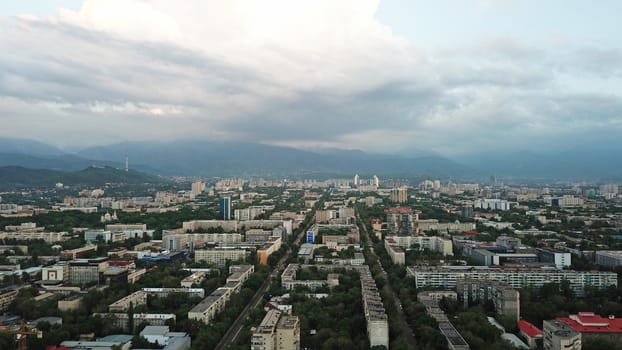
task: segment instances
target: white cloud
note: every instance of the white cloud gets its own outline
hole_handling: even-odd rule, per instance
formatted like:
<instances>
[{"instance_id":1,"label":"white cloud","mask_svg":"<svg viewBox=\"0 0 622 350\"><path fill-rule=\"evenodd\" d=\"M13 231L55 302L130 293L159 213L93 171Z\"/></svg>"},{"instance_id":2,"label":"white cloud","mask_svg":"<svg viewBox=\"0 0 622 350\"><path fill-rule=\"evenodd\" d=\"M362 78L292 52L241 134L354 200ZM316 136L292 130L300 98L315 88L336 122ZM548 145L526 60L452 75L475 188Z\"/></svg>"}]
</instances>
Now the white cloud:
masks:
<instances>
[{"instance_id":1,"label":"white cloud","mask_svg":"<svg viewBox=\"0 0 622 350\"><path fill-rule=\"evenodd\" d=\"M392 33L391 28L374 18L379 1L367 0L267 1L237 0L217 1L111 0L86 0L79 11L65 10L45 19L26 15L0 24L0 51L11 54L0 55L0 98L7 103L0 107L1 136L16 133L54 143L102 143L126 139L179 138L190 136L227 137L290 145L322 145L385 151L395 149L424 148L453 154L496 147L525 147L524 139L549 138L558 145L590 130L589 122L576 121L597 119L596 127L611 126L611 132L620 131L620 96L609 90L605 94L599 86L620 87L619 65L615 66L613 77L595 62L605 58L614 65L620 50L561 46L535 47L514 39L500 38L472 46L437 49L420 48ZM566 86L569 77L580 77L573 86ZM48 127L50 118L55 118L55 127Z\"/></svg>"}]
</instances>

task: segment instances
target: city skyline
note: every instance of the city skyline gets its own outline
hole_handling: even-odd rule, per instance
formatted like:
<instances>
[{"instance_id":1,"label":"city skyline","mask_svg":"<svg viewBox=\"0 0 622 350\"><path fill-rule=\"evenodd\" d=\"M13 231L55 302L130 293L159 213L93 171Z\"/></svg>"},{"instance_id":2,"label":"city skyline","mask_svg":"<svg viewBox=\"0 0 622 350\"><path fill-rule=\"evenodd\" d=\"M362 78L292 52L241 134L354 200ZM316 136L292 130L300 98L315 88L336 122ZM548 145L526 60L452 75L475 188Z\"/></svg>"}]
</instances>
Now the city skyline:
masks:
<instances>
[{"instance_id":1,"label":"city skyline","mask_svg":"<svg viewBox=\"0 0 622 350\"><path fill-rule=\"evenodd\" d=\"M621 39L615 35L619 2L600 2L598 7L585 2L443 1L433 4L406 1L224 2L185 2L183 7L167 1L57 1L4 4L0 10L0 48L9 54L0 58L0 121L3 125L0 137L24 136L63 147L97 145L135 140L202 138L218 140L237 140L298 147L334 147L379 152L423 150L452 156L486 150L563 150L586 144L603 144L619 149L622 103L619 92L622 68Z\"/></svg>"}]
</instances>

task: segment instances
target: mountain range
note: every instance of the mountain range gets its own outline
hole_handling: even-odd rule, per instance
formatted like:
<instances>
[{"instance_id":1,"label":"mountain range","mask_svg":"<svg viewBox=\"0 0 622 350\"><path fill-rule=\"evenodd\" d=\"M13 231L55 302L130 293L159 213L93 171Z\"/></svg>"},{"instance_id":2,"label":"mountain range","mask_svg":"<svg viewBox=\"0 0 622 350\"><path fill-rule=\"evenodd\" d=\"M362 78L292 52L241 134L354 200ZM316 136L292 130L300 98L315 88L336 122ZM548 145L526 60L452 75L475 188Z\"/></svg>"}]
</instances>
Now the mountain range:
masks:
<instances>
[{"instance_id":1,"label":"mountain range","mask_svg":"<svg viewBox=\"0 0 622 350\"><path fill-rule=\"evenodd\" d=\"M174 176L226 177L230 176L303 177L353 176L356 172L363 177L372 175L409 178L421 177L448 178L471 180L486 178L491 175L499 177L551 179L622 179L622 162L616 160L620 153L603 150L587 149L545 154L537 154L532 152L496 153L479 153L452 159L432 153L418 156L373 154L357 150L328 149L318 150L308 150L254 143L200 140L154 141L138 141L91 147L71 153L38 141L0 138L0 166L14 166L62 171L75 171L95 165L122 169L127 149L130 169L157 175Z\"/></svg>"},{"instance_id":2,"label":"mountain range","mask_svg":"<svg viewBox=\"0 0 622 350\"><path fill-rule=\"evenodd\" d=\"M51 187L58 183L62 183L63 185L74 186L78 185L92 187L100 187L107 183L141 184L146 183L160 183L168 180L166 180L157 176L131 170L127 172L123 170L110 167L106 167L92 166L81 170L68 172L46 169L36 169L26 168L19 166L0 166L0 190L8 190L18 188L28 188Z\"/></svg>"}]
</instances>

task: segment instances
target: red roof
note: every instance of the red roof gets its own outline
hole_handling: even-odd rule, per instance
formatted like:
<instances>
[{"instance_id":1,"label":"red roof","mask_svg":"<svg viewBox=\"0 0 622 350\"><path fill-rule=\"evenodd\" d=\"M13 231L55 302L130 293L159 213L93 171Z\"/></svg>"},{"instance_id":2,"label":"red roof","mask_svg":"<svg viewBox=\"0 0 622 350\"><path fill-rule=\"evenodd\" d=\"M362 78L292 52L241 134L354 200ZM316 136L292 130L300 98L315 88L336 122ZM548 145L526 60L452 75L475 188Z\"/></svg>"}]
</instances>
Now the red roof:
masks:
<instances>
[{"instance_id":1,"label":"red roof","mask_svg":"<svg viewBox=\"0 0 622 350\"><path fill-rule=\"evenodd\" d=\"M476 235L477 233L478 232L474 230L471 230L463 232L464 235Z\"/></svg>"},{"instance_id":2,"label":"red roof","mask_svg":"<svg viewBox=\"0 0 622 350\"><path fill-rule=\"evenodd\" d=\"M134 264L134 261L132 260L118 260L114 259L116 260L108 260L109 266L121 267L128 266Z\"/></svg>"},{"instance_id":3,"label":"red roof","mask_svg":"<svg viewBox=\"0 0 622 350\"><path fill-rule=\"evenodd\" d=\"M413 209L406 207L395 207L391 208L387 209L389 210L385 210L385 212L413 212Z\"/></svg>"},{"instance_id":4,"label":"red roof","mask_svg":"<svg viewBox=\"0 0 622 350\"><path fill-rule=\"evenodd\" d=\"M521 332L525 333L527 336L531 337L535 337L543 334L543 331L537 328L537 327L530 323L524 320L519 320L518 322L518 326Z\"/></svg>"},{"instance_id":5,"label":"red roof","mask_svg":"<svg viewBox=\"0 0 622 350\"><path fill-rule=\"evenodd\" d=\"M611 316L612 317L607 318L596 315L592 312L580 312L576 315L571 315L568 317L561 317L556 319L567 324L576 331L583 333L622 333L622 319Z\"/></svg>"}]
</instances>

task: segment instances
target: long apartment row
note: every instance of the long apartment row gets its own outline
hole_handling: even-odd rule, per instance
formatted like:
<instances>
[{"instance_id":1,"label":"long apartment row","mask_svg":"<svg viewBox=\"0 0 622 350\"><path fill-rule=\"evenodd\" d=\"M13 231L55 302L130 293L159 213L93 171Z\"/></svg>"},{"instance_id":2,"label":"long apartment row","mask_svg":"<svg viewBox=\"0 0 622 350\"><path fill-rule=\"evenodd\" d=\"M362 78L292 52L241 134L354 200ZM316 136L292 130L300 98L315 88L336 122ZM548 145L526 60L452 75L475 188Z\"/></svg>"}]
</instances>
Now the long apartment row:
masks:
<instances>
[{"instance_id":1,"label":"long apartment row","mask_svg":"<svg viewBox=\"0 0 622 350\"><path fill-rule=\"evenodd\" d=\"M313 266L323 270L345 269L357 271L359 273L361 284L362 298L367 326L367 332L371 347L378 345L388 347L389 341L389 334L388 319L378 290L368 265L359 266L351 265L311 265L289 264L282 274L281 279L282 288L292 290L298 287L305 287L313 290L323 286L333 286L338 285L338 274L329 274L327 280L296 280L296 272L301 268Z\"/></svg>"},{"instance_id":2,"label":"long apartment row","mask_svg":"<svg viewBox=\"0 0 622 350\"><path fill-rule=\"evenodd\" d=\"M176 319L175 314L132 314L133 322L130 322L128 312L130 305L135 306L147 304L147 296L150 295L164 297L173 293L186 293L191 296L196 296L203 297L205 293L204 289L200 288L144 288L120 299L109 305L109 313L100 313L94 314L111 321L116 326L131 331L129 324L139 325L142 322L156 326L166 325L167 321ZM254 271L254 265L234 265L229 268L230 275L227 279L225 285L217 289L188 312L188 318L200 321L208 325L218 314L224 310L226 304L230 299L232 295L240 291L244 282L247 280Z\"/></svg>"}]
</instances>

